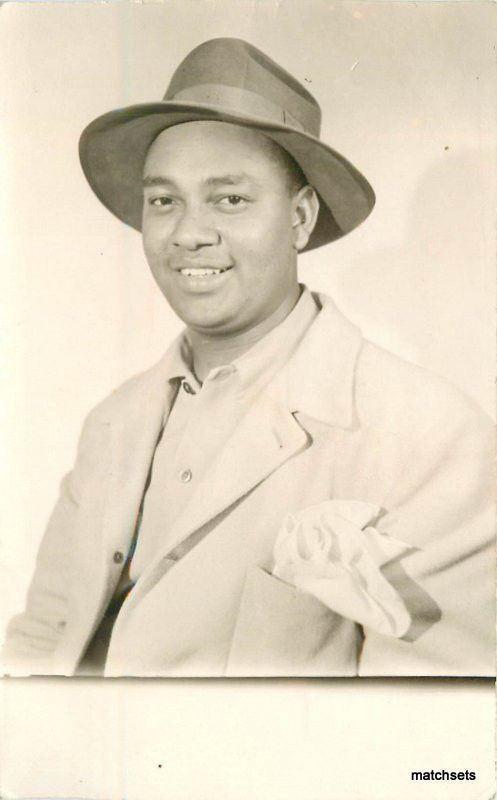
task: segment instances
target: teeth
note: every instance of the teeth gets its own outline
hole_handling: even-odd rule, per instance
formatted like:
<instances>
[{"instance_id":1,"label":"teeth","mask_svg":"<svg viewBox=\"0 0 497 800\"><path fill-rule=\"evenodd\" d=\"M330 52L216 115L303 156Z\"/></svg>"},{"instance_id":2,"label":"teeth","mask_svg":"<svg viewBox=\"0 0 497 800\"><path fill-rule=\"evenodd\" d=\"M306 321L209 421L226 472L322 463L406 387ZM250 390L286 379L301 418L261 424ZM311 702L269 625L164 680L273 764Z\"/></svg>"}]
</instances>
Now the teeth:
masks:
<instances>
[{"instance_id":1,"label":"teeth","mask_svg":"<svg viewBox=\"0 0 497 800\"><path fill-rule=\"evenodd\" d=\"M185 268L180 270L181 274L190 277L206 277L212 275L217 275L225 272L228 268L221 269L221 268L216 269L206 268Z\"/></svg>"}]
</instances>

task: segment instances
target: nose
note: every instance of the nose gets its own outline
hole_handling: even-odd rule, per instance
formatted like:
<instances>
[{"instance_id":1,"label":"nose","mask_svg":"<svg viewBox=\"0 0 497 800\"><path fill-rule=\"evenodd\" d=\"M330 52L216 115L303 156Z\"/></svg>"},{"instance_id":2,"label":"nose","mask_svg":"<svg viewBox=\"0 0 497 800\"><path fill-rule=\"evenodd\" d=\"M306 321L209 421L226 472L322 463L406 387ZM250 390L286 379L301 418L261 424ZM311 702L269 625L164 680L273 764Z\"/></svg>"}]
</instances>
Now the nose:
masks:
<instances>
[{"instance_id":1,"label":"nose","mask_svg":"<svg viewBox=\"0 0 497 800\"><path fill-rule=\"evenodd\" d=\"M172 241L173 245L189 250L196 250L205 246L210 246L219 244L220 240L220 235L212 223L208 213L199 209L184 208L173 232Z\"/></svg>"}]
</instances>

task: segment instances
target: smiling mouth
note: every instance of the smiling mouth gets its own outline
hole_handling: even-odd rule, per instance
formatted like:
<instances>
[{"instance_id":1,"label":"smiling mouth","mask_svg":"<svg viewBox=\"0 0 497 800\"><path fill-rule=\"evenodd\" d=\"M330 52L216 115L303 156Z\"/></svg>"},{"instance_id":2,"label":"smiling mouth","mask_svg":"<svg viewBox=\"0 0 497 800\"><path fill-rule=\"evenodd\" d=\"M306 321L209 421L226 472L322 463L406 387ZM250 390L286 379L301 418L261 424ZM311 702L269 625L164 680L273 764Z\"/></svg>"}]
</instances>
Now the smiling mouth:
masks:
<instances>
[{"instance_id":1,"label":"smiling mouth","mask_svg":"<svg viewBox=\"0 0 497 800\"><path fill-rule=\"evenodd\" d=\"M210 268L204 267L200 268L186 267L179 270L180 274L181 274L187 277L191 277L206 278L212 276L218 275L228 271L233 268L230 266L220 268Z\"/></svg>"}]
</instances>

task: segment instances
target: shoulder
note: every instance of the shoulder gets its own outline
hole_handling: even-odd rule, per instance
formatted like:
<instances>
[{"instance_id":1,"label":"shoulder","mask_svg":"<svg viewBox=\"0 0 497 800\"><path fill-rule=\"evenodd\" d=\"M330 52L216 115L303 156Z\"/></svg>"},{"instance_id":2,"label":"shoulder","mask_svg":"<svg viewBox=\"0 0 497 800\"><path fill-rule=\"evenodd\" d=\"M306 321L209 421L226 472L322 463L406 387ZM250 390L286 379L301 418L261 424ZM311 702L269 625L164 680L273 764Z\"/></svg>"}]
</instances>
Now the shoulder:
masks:
<instances>
[{"instance_id":1,"label":"shoulder","mask_svg":"<svg viewBox=\"0 0 497 800\"><path fill-rule=\"evenodd\" d=\"M451 431L462 427L479 428L487 433L492 427L492 422L476 403L450 382L427 369L416 365L366 339L358 327L341 313L331 298L320 294L316 296L321 311L307 338L309 346L300 362L300 376L313 385L316 393L321 389L327 395L319 403L306 393L306 400L310 410L323 411L324 406L339 407L343 410L337 417L358 429L375 429L380 433L386 433L412 440L430 433L436 437L450 435ZM315 378L316 368L308 368L311 363L321 365L319 380ZM350 413L343 413L345 407ZM336 414L328 416L333 420Z\"/></svg>"},{"instance_id":2,"label":"shoulder","mask_svg":"<svg viewBox=\"0 0 497 800\"><path fill-rule=\"evenodd\" d=\"M161 359L150 367L128 378L100 401L89 411L84 423L84 430L95 426L108 426L124 418L134 410L147 405L165 391L166 377L165 378L167 353Z\"/></svg>"},{"instance_id":3,"label":"shoulder","mask_svg":"<svg viewBox=\"0 0 497 800\"><path fill-rule=\"evenodd\" d=\"M388 427L393 433L408 430L415 435L421 435L439 427L451 429L469 426L490 430L493 423L476 403L450 382L427 369L418 366L364 339L357 363L356 378L356 407L359 420L365 425Z\"/></svg>"}]
</instances>

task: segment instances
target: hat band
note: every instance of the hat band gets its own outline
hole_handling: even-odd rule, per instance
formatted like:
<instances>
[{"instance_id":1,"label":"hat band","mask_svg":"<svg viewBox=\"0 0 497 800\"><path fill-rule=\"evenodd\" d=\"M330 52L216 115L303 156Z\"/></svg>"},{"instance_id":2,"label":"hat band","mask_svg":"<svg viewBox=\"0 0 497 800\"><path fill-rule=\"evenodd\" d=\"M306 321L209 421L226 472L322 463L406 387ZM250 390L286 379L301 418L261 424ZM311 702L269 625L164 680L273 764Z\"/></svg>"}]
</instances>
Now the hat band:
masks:
<instances>
[{"instance_id":1,"label":"hat band","mask_svg":"<svg viewBox=\"0 0 497 800\"><path fill-rule=\"evenodd\" d=\"M219 84L210 84L206 83L183 89L170 98L166 96L165 101L203 103L210 105L221 106L228 112L245 115L249 114L273 122L289 126L305 132L304 126L291 114L282 107L268 99L250 90Z\"/></svg>"}]
</instances>

